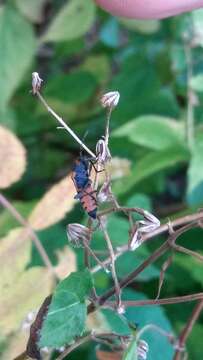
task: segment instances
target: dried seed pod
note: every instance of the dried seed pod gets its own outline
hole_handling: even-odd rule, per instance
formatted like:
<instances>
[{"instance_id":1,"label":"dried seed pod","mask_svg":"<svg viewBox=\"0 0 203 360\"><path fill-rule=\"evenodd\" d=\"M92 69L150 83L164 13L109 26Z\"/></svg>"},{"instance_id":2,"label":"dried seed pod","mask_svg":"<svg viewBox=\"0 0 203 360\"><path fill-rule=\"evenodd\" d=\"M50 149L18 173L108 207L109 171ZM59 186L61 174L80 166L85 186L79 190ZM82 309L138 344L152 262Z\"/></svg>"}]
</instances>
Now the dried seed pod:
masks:
<instances>
[{"instance_id":1,"label":"dried seed pod","mask_svg":"<svg viewBox=\"0 0 203 360\"><path fill-rule=\"evenodd\" d=\"M90 230L86 227L83 225L76 223L72 223L74 224L69 224L67 227L67 235L69 239L69 240L75 247L79 247L83 246L83 242L89 240L90 232Z\"/></svg>"},{"instance_id":2,"label":"dried seed pod","mask_svg":"<svg viewBox=\"0 0 203 360\"><path fill-rule=\"evenodd\" d=\"M111 156L110 151L108 147L108 146L103 138L99 140L96 145L96 149L97 159L98 163L103 164L104 164L111 160Z\"/></svg>"},{"instance_id":3,"label":"dried seed pod","mask_svg":"<svg viewBox=\"0 0 203 360\"><path fill-rule=\"evenodd\" d=\"M138 360L147 360L147 354L149 350L149 347L147 342L143 340L139 340L138 342L137 351Z\"/></svg>"}]
</instances>

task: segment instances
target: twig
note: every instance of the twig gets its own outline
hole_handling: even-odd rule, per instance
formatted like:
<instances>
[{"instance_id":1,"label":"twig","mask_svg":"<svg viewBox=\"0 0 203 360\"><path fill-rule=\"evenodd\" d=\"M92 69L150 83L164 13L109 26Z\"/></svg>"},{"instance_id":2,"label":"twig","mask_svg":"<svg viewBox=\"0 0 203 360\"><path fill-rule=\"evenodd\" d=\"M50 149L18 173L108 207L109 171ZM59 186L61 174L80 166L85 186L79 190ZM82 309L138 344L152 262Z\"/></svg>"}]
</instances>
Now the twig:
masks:
<instances>
[{"instance_id":1,"label":"twig","mask_svg":"<svg viewBox=\"0 0 203 360\"><path fill-rule=\"evenodd\" d=\"M168 240L162 245L151 255L139 266L133 271L121 280L119 283L120 288L124 288L125 287L130 283L147 267L151 264L153 263L165 253L171 246L169 241ZM194 228L196 224L194 222L190 224L188 224L180 229L178 229L175 234L170 236L171 241L174 240L183 233L188 230ZM114 287L109 290L103 295L98 299L98 301L99 305L103 305L109 297L113 296L116 292L116 288ZM94 305L90 303L88 311L91 312L95 310Z\"/></svg>"},{"instance_id":2,"label":"twig","mask_svg":"<svg viewBox=\"0 0 203 360\"><path fill-rule=\"evenodd\" d=\"M159 282L158 291L156 298L156 300L158 300L160 296L161 290L164 282L165 276L165 274L167 270L171 264L173 260L173 254L169 256L167 260L163 263L162 268L160 274Z\"/></svg>"},{"instance_id":3,"label":"twig","mask_svg":"<svg viewBox=\"0 0 203 360\"><path fill-rule=\"evenodd\" d=\"M109 108L107 108L107 119L106 123L105 136L105 142L107 147L108 147L109 139L110 130L109 132L110 122L110 120L113 108L111 107Z\"/></svg>"},{"instance_id":4,"label":"twig","mask_svg":"<svg viewBox=\"0 0 203 360\"><path fill-rule=\"evenodd\" d=\"M3 207L7 209L18 222L27 230L29 234L31 239L35 245L44 263L53 275L55 279L59 279L55 271L47 254L44 248L35 232L28 222L22 216L15 208L5 197L1 192L0 194L0 201Z\"/></svg>"},{"instance_id":5,"label":"twig","mask_svg":"<svg viewBox=\"0 0 203 360\"><path fill-rule=\"evenodd\" d=\"M203 262L203 256L198 253L186 248L179 245L174 244L172 247L178 252L180 252L196 258L198 260L202 262Z\"/></svg>"},{"instance_id":6,"label":"twig","mask_svg":"<svg viewBox=\"0 0 203 360\"><path fill-rule=\"evenodd\" d=\"M77 339L75 343L64 350L62 354L58 356L56 360L62 360L70 353L81 345L92 340L98 342L99 338L111 338L109 337L116 338L120 338L122 337L120 334L112 333L92 333L88 335L81 338ZM122 336L124 337L122 338L127 338L130 336Z\"/></svg>"},{"instance_id":7,"label":"twig","mask_svg":"<svg viewBox=\"0 0 203 360\"><path fill-rule=\"evenodd\" d=\"M111 264L112 276L114 281L115 287L115 292L117 299L117 308L120 308L121 306L121 291L119 283L116 272L115 265L115 259L114 250L108 232L101 222L101 224L100 225L103 231L104 237L105 239L109 250L111 261L110 266Z\"/></svg>"},{"instance_id":8,"label":"twig","mask_svg":"<svg viewBox=\"0 0 203 360\"><path fill-rule=\"evenodd\" d=\"M160 327L156 325L152 324L149 324L145 326L139 331L138 332L136 336L136 339L139 340L145 332L152 330L157 332L161 334L163 336L167 338L170 343L173 343L175 339L173 335L172 334L167 332Z\"/></svg>"},{"instance_id":9,"label":"twig","mask_svg":"<svg viewBox=\"0 0 203 360\"><path fill-rule=\"evenodd\" d=\"M198 212L198 213L187 215L171 221L171 226L174 228L193 222L196 226L198 225L199 221L203 220L203 212ZM163 234L169 230L168 222L159 227L159 228L151 232L152 233L143 234L142 239L142 244L147 241L159 235ZM116 207L105 210L98 215L100 217L109 213L114 212L122 212L122 209L123 209L128 212L137 212L138 208L117 208ZM118 248L115 254L116 259L118 258L126 252L129 251L128 245L127 244ZM90 272L95 273L101 269L99 265L94 267ZM104 266L110 263L110 258L109 258L104 261L103 262Z\"/></svg>"},{"instance_id":10,"label":"twig","mask_svg":"<svg viewBox=\"0 0 203 360\"><path fill-rule=\"evenodd\" d=\"M40 93L41 92L37 91L36 94L39 99L45 107L49 113L51 113L54 118L61 124L64 129L68 131L70 135L74 138L85 151L91 155L91 157L95 158L96 160L96 155L87 147L73 131L64 121L61 117L56 114L55 112L48 104Z\"/></svg>"},{"instance_id":11,"label":"twig","mask_svg":"<svg viewBox=\"0 0 203 360\"><path fill-rule=\"evenodd\" d=\"M187 295L183 296L175 297L160 299L139 300L126 301L122 301L123 305L126 307L136 307L154 305L168 305L182 303L195 301L199 300L203 300L203 293L199 293L195 294ZM108 305L112 306L114 303L108 301Z\"/></svg>"},{"instance_id":12,"label":"twig","mask_svg":"<svg viewBox=\"0 0 203 360\"><path fill-rule=\"evenodd\" d=\"M57 357L57 360L61 360L63 359L74 350L83 344L87 342L91 341L92 337L91 333L90 335L88 335L84 337L77 340L76 341L73 345L69 346L68 348L64 350L62 354Z\"/></svg>"},{"instance_id":13,"label":"twig","mask_svg":"<svg viewBox=\"0 0 203 360\"><path fill-rule=\"evenodd\" d=\"M186 325L183 329L179 337L178 343L178 347L173 359L174 360L181 360L181 350L185 348L185 345L186 341L190 334L197 319L198 319L201 312L203 308L203 298L201 298L201 299L196 305Z\"/></svg>"}]
</instances>

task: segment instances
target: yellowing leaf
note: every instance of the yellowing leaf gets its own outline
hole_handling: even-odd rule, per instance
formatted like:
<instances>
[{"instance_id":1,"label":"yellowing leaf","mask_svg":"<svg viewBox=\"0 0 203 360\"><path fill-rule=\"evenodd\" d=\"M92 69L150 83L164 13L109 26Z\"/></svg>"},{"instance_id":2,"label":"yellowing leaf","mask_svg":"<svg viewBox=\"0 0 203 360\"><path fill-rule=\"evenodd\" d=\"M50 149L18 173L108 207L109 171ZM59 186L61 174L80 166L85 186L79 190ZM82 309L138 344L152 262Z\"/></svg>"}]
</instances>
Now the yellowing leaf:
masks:
<instances>
[{"instance_id":1,"label":"yellowing leaf","mask_svg":"<svg viewBox=\"0 0 203 360\"><path fill-rule=\"evenodd\" d=\"M57 252L58 258L58 265L55 267L55 271L59 278L62 279L70 275L72 273L70 272L75 272L77 268L76 261L76 256L73 250L67 246L64 249L60 250Z\"/></svg>"},{"instance_id":2,"label":"yellowing leaf","mask_svg":"<svg viewBox=\"0 0 203 360\"><path fill-rule=\"evenodd\" d=\"M16 5L22 14L30 20L30 21L38 23L42 21L43 19L43 8L46 2L46 0L34 0L36 1L30 0L14 0L16 1Z\"/></svg>"},{"instance_id":3,"label":"yellowing leaf","mask_svg":"<svg viewBox=\"0 0 203 360\"><path fill-rule=\"evenodd\" d=\"M26 266L29 260L31 248L31 241L25 241L23 234L24 230L21 228L16 228L10 232L7 236L1 239L0 246L0 260L1 266L0 289L1 296L0 299L0 333L5 336L18 329L29 312L35 309L40 305L46 296L50 293L52 281L50 272L46 268L35 267L26 270Z\"/></svg>"},{"instance_id":4,"label":"yellowing leaf","mask_svg":"<svg viewBox=\"0 0 203 360\"><path fill-rule=\"evenodd\" d=\"M56 223L62 219L68 211L69 212L73 207L75 202L74 200L74 196L76 192L74 185L70 176L70 175L63 179L58 183L51 188L44 196L34 209L30 216L28 220L33 228L36 230L41 230L46 228Z\"/></svg>"},{"instance_id":5,"label":"yellowing leaf","mask_svg":"<svg viewBox=\"0 0 203 360\"><path fill-rule=\"evenodd\" d=\"M1 163L0 172L0 188L7 188L12 184L20 179L25 170L26 166L26 155L25 148L15 135L10 131L4 127L0 126L0 165Z\"/></svg>"}]
</instances>

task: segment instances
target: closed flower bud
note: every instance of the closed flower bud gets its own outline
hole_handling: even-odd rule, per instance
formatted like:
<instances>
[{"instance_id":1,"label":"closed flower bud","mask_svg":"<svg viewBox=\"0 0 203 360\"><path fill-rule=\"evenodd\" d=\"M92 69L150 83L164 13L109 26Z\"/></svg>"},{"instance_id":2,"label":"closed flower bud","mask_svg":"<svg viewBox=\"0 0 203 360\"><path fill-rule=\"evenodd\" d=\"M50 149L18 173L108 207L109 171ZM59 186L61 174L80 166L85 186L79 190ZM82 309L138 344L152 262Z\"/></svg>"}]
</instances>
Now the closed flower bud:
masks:
<instances>
[{"instance_id":1,"label":"closed flower bud","mask_svg":"<svg viewBox=\"0 0 203 360\"><path fill-rule=\"evenodd\" d=\"M103 164L111 160L111 155L108 146L105 141L104 139L100 139L97 143L96 146L96 152L98 163Z\"/></svg>"},{"instance_id":2,"label":"closed flower bud","mask_svg":"<svg viewBox=\"0 0 203 360\"><path fill-rule=\"evenodd\" d=\"M77 247L83 246L83 242L89 240L90 230L86 227L83 225L76 223L72 223L74 224L69 224L67 227L67 235L70 242Z\"/></svg>"},{"instance_id":3,"label":"closed flower bud","mask_svg":"<svg viewBox=\"0 0 203 360\"><path fill-rule=\"evenodd\" d=\"M104 108L108 108L112 109L118 105L120 97L120 93L117 91L112 91L107 93L102 96L100 102L101 100L101 104Z\"/></svg>"},{"instance_id":4,"label":"closed flower bud","mask_svg":"<svg viewBox=\"0 0 203 360\"><path fill-rule=\"evenodd\" d=\"M32 91L34 95L39 91L40 91L42 84L43 80L40 78L38 73L37 72L33 72L32 75Z\"/></svg>"}]
</instances>

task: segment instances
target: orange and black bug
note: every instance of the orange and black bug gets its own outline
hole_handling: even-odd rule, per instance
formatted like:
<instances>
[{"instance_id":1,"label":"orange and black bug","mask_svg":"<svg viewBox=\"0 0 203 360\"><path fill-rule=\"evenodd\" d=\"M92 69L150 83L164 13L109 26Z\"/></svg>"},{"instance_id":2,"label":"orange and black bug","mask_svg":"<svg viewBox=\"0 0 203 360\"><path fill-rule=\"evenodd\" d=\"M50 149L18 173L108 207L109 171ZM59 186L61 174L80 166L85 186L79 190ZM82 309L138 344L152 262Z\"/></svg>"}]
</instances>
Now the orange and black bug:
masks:
<instances>
[{"instance_id":1,"label":"orange and black bug","mask_svg":"<svg viewBox=\"0 0 203 360\"><path fill-rule=\"evenodd\" d=\"M80 155L80 158L76 160L76 161L73 167L72 177L75 187L77 191L77 194L74 198L79 199L83 208L88 214L88 215L94 219L96 219L97 215L97 208L96 191L93 189L91 180L89 176L90 176L90 159Z\"/></svg>"}]
</instances>

